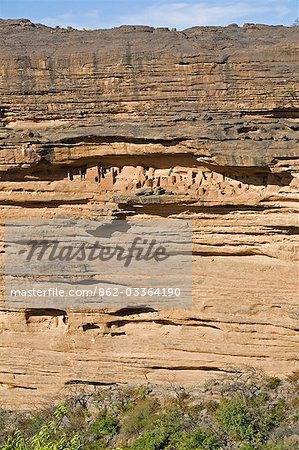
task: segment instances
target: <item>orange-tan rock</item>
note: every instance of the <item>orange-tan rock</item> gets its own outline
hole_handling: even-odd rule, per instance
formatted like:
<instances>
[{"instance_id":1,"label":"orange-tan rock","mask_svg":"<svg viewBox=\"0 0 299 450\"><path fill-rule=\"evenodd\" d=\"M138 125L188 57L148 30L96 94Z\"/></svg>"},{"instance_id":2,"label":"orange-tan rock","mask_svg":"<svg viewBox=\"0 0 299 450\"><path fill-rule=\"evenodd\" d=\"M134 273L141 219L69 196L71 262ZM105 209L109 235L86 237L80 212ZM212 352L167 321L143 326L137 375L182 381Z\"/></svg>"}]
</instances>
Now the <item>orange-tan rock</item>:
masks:
<instances>
[{"instance_id":1,"label":"orange-tan rock","mask_svg":"<svg viewBox=\"0 0 299 450\"><path fill-rule=\"evenodd\" d=\"M32 220L66 218L82 219L162 217L193 219L193 305L191 310L162 310L148 308L96 311L13 309L5 305L3 275L1 281L0 339L0 391L3 407L28 408L42 405L65 394L75 384L79 389L103 384L145 382L193 383L229 372L244 371L251 367L264 371L267 375L286 376L298 369L298 263L298 206L299 53L297 28L261 26L198 27L179 32L143 27L122 27L111 30L86 31L53 29L24 20L17 21L1 20L0 87L0 198L1 236L0 260L3 268L5 259L3 236L5 220Z\"/></svg>"}]
</instances>

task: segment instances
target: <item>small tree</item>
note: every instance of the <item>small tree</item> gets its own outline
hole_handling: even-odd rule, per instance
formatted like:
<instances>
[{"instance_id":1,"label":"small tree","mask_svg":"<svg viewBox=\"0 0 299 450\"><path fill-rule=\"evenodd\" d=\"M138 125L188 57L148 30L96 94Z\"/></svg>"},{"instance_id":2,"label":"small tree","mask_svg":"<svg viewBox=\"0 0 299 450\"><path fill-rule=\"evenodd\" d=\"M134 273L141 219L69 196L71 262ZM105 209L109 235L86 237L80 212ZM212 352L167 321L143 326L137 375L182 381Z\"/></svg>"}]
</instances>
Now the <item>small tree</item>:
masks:
<instances>
[{"instance_id":1,"label":"small tree","mask_svg":"<svg viewBox=\"0 0 299 450\"><path fill-rule=\"evenodd\" d=\"M61 427L63 420L67 413L67 408L63 405L59 405L56 409L53 415L53 420L46 423L42 424L38 432L29 439L26 439L22 432L20 430L16 430L13 435L9 437L7 443L1 450L79 450L82 448L79 436L75 433L70 439L61 431Z\"/></svg>"}]
</instances>

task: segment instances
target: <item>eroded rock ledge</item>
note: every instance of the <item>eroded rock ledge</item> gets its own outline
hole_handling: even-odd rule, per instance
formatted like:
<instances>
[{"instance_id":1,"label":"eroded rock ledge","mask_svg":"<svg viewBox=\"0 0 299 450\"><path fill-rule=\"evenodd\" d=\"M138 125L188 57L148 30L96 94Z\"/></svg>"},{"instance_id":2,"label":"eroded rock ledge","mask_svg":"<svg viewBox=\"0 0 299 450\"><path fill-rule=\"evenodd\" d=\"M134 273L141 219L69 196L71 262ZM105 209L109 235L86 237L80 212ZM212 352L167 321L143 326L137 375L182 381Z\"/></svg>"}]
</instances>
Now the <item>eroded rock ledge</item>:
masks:
<instances>
[{"instance_id":1,"label":"eroded rock ledge","mask_svg":"<svg viewBox=\"0 0 299 450\"><path fill-rule=\"evenodd\" d=\"M258 368L271 375L285 376L297 369L297 320L298 268L296 260L298 216L298 143L299 109L298 92L299 52L297 27L273 27L249 24L243 27L198 27L179 32L147 27L122 27L111 30L86 31L55 29L23 20L0 20L0 94L0 195L1 237L6 219L78 218L176 217L193 219L193 311L159 311L152 309L87 312L48 310L14 311L3 306L0 312L0 334L1 356L0 389L3 406L18 408L40 405L57 396L75 380L78 385L141 381L190 383L250 367ZM1 265L5 264L3 242L0 249Z\"/></svg>"}]
</instances>

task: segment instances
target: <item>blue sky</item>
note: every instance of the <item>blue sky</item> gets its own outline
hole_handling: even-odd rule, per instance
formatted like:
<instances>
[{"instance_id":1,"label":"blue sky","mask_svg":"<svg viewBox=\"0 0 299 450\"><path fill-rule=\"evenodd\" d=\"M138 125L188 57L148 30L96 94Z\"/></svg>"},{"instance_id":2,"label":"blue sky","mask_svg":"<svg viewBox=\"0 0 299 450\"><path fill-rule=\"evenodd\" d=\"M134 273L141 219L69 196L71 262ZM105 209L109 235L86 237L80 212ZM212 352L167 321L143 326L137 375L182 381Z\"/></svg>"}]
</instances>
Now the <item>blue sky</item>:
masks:
<instances>
[{"instance_id":1,"label":"blue sky","mask_svg":"<svg viewBox=\"0 0 299 450\"><path fill-rule=\"evenodd\" d=\"M237 23L241 25L245 22L291 25L298 16L298 0L156 0L0 0L0 18L28 18L35 22L39 22L51 26L58 25L64 27L69 25L78 28L109 28L125 24L145 24L157 27L161 26L174 27L181 29L198 25L226 25L232 23Z\"/></svg>"}]
</instances>

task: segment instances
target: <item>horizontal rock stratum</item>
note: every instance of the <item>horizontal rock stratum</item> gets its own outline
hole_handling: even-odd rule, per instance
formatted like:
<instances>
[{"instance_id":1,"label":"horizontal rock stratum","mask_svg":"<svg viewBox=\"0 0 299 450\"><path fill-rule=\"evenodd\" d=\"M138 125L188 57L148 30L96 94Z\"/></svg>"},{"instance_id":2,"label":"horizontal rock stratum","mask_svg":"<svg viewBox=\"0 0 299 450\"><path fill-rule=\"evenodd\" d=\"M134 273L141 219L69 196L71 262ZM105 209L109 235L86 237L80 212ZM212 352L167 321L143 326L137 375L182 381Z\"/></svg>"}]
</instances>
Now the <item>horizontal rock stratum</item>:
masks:
<instances>
[{"instance_id":1,"label":"horizontal rock stratum","mask_svg":"<svg viewBox=\"0 0 299 450\"><path fill-rule=\"evenodd\" d=\"M5 222L9 220L136 218L143 217L193 219L193 306L191 311L147 308L95 311L32 309L23 310L8 308L5 303L3 274L1 280L0 341L1 351L0 388L2 406L13 408L41 406L73 389L79 391L103 384L143 382L194 383L230 372L241 372L252 368L276 376L286 376L297 370L298 342L298 267L296 259L298 240L298 198L299 60L298 27L254 25L220 27L196 27L179 32L142 26L125 26L109 30L83 31L48 27L22 20L0 20L0 140L0 171L1 263L4 274L5 254L3 235Z\"/></svg>"}]
</instances>

